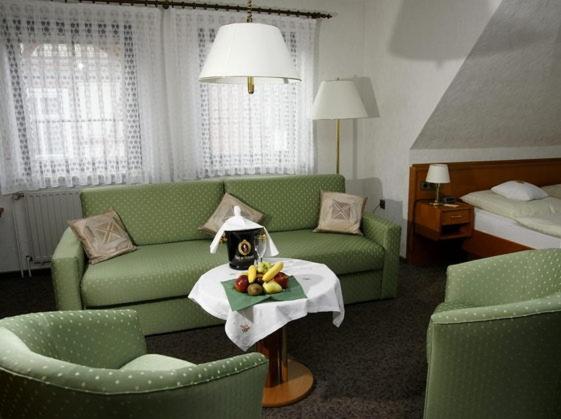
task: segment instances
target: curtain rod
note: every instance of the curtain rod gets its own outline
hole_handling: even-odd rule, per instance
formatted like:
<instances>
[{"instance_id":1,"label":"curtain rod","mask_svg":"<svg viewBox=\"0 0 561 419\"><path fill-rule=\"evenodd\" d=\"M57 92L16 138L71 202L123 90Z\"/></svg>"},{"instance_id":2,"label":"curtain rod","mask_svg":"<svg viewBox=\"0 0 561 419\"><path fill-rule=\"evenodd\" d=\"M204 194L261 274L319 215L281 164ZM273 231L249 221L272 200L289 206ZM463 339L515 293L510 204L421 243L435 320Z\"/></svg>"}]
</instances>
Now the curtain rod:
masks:
<instances>
[{"instance_id":1,"label":"curtain rod","mask_svg":"<svg viewBox=\"0 0 561 419\"><path fill-rule=\"evenodd\" d=\"M181 1L159 0L76 0L80 3L86 2L93 3L130 5L149 6L161 7L165 9L172 7L199 9L204 9L225 10L243 12L247 10L246 6L226 4L210 3L202 3ZM289 16L295 16L316 19L328 19L332 18L332 14L316 11L305 11L284 9L280 9L257 7L252 7L252 13L269 14L275 14Z\"/></svg>"}]
</instances>

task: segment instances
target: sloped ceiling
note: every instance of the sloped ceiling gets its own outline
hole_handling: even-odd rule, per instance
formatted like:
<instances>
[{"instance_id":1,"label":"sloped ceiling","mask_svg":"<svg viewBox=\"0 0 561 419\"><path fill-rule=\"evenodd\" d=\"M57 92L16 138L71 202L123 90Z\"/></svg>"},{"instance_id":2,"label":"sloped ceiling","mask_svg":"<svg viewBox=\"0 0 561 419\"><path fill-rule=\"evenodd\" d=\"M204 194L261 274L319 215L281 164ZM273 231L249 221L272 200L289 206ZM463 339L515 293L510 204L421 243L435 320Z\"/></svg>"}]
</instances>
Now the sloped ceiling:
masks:
<instances>
[{"instance_id":1,"label":"sloped ceiling","mask_svg":"<svg viewBox=\"0 0 561 419\"><path fill-rule=\"evenodd\" d=\"M561 0L503 0L414 143L411 149L452 149L522 147L544 147L561 145Z\"/></svg>"}]
</instances>

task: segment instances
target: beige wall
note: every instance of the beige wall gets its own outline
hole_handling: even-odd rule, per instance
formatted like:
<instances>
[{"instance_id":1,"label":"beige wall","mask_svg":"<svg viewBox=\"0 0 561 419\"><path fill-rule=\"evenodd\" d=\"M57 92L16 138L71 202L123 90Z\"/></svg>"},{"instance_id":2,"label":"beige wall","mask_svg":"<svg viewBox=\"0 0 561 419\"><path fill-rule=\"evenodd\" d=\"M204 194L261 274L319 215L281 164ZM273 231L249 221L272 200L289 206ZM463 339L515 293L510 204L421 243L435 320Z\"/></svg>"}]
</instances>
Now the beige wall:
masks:
<instances>
[{"instance_id":1,"label":"beige wall","mask_svg":"<svg viewBox=\"0 0 561 419\"><path fill-rule=\"evenodd\" d=\"M358 126L357 169L358 178L362 179L371 202L376 202L383 196L387 201L387 210L377 212L402 224L404 231L407 206L409 150L499 4L501 0L475 0L467 2L463 0L374 0L366 1L365 20L365 53L364 76L371 79L380 117L360 121ZM405 248L403 239L402 254Z\"/></svg>"}]
</instances>

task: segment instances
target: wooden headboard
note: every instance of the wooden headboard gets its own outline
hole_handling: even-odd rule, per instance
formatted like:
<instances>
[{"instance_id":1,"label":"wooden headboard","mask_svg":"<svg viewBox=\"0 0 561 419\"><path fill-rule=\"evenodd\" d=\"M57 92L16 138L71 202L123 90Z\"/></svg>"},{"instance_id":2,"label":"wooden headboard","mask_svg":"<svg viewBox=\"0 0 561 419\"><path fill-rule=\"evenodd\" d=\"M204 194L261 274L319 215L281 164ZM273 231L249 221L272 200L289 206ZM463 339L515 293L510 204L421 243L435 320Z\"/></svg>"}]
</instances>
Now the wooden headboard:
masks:
<instances>
[{"instance_id":1,"label":"wooden headboard","mask_svg":"<svg viewBox=\"0 0 561 419\"><path fill-rule=\"evenodd\" d=\"M502 161L466 162L447 163L449 170L451 183L441 186L441 195L449 195L459 197L471 192L489 189L503 182L511 180L523 180L541 186L561 183L561 158L553 159L512 160ZM423 186L430 164L414 164L410 166L409 187L408 214L408 252L412 248L414 237L414 230L412 225L417 201L421 200L434 199L435 193L433 189L424 189Z\"/></svg>"}]
</instances>

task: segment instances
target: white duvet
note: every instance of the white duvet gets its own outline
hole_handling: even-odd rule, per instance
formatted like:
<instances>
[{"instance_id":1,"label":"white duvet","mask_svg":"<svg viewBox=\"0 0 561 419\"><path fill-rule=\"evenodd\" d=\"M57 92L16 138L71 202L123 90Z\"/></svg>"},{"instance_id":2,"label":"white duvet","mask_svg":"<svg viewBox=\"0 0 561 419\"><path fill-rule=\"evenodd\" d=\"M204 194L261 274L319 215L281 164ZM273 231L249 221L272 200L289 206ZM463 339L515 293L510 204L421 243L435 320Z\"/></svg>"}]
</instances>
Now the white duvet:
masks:
<instances>
[{"instance_id":1,"label":"white duvet","mask_svg":"<svg viewBox=\"0 0 561 419\"><path fill-rule=\"evenodd\" d=\"M561 238L561 185L554 185L544 188L549 195L548 197L529 201L519 201L506 198L489 190L474 192L464 195L461 199L469 204L494 214L509 218L514 220L524 227L552 236Z\"/></svg>"},{"instance_id":2,"label":"white duvet","mask_svg":"<svg viewBox=\"0 0 561 419\"><path fill-rule=\"evenodd\" d=\"M548 215L542 215L535 217L522 217L516 218L517 222L526 227L539 232L553 236L561 238L561 214L550 214Z\"/></svg>"}]
</instances>

